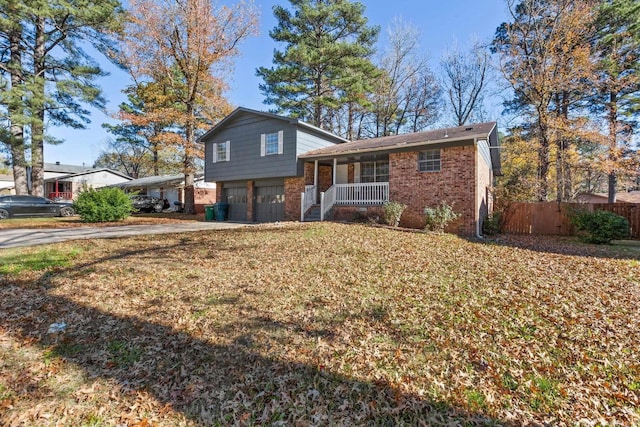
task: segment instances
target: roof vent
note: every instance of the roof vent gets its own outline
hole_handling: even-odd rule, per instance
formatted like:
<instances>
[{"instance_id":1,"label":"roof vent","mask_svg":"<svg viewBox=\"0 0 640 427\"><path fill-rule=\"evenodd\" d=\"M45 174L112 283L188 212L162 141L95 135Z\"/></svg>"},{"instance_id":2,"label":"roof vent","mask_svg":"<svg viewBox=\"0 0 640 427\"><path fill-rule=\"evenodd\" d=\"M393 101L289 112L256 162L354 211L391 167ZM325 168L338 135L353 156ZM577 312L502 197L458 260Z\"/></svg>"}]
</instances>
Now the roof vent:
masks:
<instances>
[{"instance_id":1,"label":"roof vent","mask_svg":"<svg viewBox=\"0 0 640 427\"><path fill-rule=\"evenodd\" d=\"M465 131L470 131L474 128L472 127L469 127L465 128Z\"/></svg>"},{"instance_id":2,"label":"roof vent","mask_svg":"<svg viewBox=\"0 0 640 427\"><path fill-rule=\"evenodd\" d=\"M445 129L444 136L444 138L447 138L448 137L448 133Z\"/></svg>"},{"instance_id":3,"label":"roof vent","mask_svg":"<svg viewBox=\"0 0 640 427\"><path fill-rule=\"evenodd\" d=\"M58 161L55 162L56 165L60 165L60 162Z\"/></svg>"}]
</instances>

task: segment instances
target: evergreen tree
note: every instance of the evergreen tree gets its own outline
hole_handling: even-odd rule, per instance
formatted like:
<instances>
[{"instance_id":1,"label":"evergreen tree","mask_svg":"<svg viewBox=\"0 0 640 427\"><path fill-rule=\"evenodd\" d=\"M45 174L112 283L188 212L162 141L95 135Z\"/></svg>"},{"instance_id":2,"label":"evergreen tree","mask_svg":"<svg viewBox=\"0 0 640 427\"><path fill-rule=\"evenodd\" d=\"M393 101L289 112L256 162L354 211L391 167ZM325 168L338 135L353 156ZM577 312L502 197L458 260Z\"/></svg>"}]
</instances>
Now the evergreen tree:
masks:
<instances>
[{"instance_id":1,"label":"evergreen tree","mask_svg":"<svg viewBox=\"0 0 640 427\"><path fill-rule=\"evenodd\" d=\"M34 0L0 0L0 86L5 86L5 90L0 94L0 105L5 107L10 130L4 141L10 146L16 189L19 194L27 193L26 158L30 156L32 169L32 194L42 195L44 191L43 142L59 142L47 137L45 133L45 123L82 128L89 122L89 112L84 105L92 105L99 108L105 107L100 89L94 83L96 78L104 74L98 65L84 49L88 44L106 54L113 48L109 35L119 28L121 7L119 0L53 0L46 2ZM26 134L30 141L25 141Z\"/></svg>"},{"instance_id":2,"label":"evergreen tree","mask_svg":"<svg viewBox=\"0 0 640 427\"><path fill-rule=\"evenodd\" d=\"M256 74L265 80L259 87L266 98L264 103L275 105L280 113L286 113L328 130L336 132L340 129L334 120L345 103L349 111L346 129L339 133L350 136L353 132L353 113L355 105L368 103L366 95L372 91L371 81L378 73L370 59L379 31L378 27L367 25L368 20L364 15L364 7L361 3L344 0L290 0L293 12L281 6L274 6L274 12L279 24L269 33L273 39L286 45L283 51L274 51L273 68L260 67Z\"/></svg>"},{"instance_id":3,"label":"evergreen tree","mask_svg":"<svg viewBox=\"0 0 640 427\"><path fill-rule=\"evenodd\" d=\"M640 3L636 0L606 0L601 3L597 19L597 36L595 46L597 69L595 84L596 95L592 98L594 110L603 115L607 122L608 132L607 140L608 152L607 166L609 203L615 203L618 177L621 168L626 162L625 156L632 133L637 124L637 115L640 110Z\"/></svg>"}]
</instances>

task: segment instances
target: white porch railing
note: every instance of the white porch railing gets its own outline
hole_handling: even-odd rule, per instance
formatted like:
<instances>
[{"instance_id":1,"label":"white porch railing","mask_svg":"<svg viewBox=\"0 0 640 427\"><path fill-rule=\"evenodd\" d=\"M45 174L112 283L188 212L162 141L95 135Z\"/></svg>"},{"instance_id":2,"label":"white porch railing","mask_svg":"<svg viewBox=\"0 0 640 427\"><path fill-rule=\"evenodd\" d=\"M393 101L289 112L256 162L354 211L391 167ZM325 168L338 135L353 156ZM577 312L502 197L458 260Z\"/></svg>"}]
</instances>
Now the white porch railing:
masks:
<instances>
[{"instance_id":1,"label":"white porch railing","mask_svg":"<svg viewBox=\"0 0 640 427\"><path fill-rule=\"evenodd\" d=\"M304 221L304 214L312 205L316 203L316 194L317 187L314 185L305 185L305 192L301 193L301 221Z\"/></svg>"},{"instance_id":2,"label":"white porch railing","mask_svg":"<svg viewBox=\"0 0 640 427\"><path fill-rule=\"evenodd\" d=\"M320 220L323 221L326 215L335 203L336 197L336 187L335 185L320 194L320 203L321 207L320 216L321 216Z\"/></svg>"},{"instance_id":3,"label":"white porch railing","mask_svg":"<svg viewBox=\"0 0 640 427\"><path fill-rule=\"evenodd\" d=\"M388 182L380 182L378 183L363 183L341 184L336 184L332 186L324 192L320 194L321 216L323 222L326 215L334 205L373 205L382 204L389 200L389 186Z\"/></svg>"},{"instance_id":4,"label":"white porch railing","mask_svg":"<svg viewBox=\"0 0 640 427\"><path fill-rule=\"evenodd\" d=\"M335 204L360 205L381 204L389 200L389 182L378 182L376 183L361 183L339 184L333 185L336 189Z\"/></svg>"}]
</instances>

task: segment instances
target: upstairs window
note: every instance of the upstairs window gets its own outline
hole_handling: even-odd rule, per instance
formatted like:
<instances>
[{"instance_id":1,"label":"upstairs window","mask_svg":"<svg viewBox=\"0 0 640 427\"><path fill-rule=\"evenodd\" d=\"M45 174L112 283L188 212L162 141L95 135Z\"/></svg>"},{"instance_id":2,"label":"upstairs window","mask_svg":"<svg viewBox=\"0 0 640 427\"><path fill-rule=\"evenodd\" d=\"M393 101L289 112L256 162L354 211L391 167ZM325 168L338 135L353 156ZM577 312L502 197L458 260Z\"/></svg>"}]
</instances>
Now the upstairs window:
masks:
<instances>
[{"instance_id":1,"label":"upstairs window","mask_svg":"<svg viewBox=\"0 0 640 427\"><path fill-rule=\"evenodd\" d=\"M230 141L225 141L227 142L222 142L213 144L213 151L212 155L213 159L213 163L226 161L230 161Z\"/></svg>"},{"instance_id":2,"label":"upstairs window","mask_svg":"<svg viewBox=\"0 0 640 427\"><path fill-rule=\"evenodd\" d=\"M278 134L276 133L265 134L265 155L277 154L278 152Z\"/></svg>"},{"instance_id":3,"label":"upstairs window","mask_svg":"<svg viewBox=\"0 0 640 427\"><path fill-rule=\"evenodd\" d=\"M283 154L283 131L278 132L270 133L261 135L261 156Z\"/></svg>"},{"instance_id":4,"label":"upstairs window","mask_svg":"<svg viewBox=\"0 0 640 427\"><path fill-rule=\"evenodd\" d=\"M421 172L437 172L441 170L441 150L428 150L419 153L418 164L418 170Z\"/></svg>"}]
</instances>

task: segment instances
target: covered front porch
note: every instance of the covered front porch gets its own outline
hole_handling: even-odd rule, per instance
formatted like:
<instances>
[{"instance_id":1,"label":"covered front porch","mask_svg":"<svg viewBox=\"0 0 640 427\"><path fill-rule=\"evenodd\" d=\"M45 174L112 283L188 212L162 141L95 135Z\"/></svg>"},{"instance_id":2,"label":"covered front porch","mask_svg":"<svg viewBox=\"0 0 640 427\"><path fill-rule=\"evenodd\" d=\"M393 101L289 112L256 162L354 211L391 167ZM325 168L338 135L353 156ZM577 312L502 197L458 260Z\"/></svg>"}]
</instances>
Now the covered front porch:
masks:
<instances>
[{"instance_id":1,"label":"covered front porch","mask_svg":"<svg viewBox=\"0 0 640 427\"><path fill-rule=\"evenodd\" d=\"M54 178L45 181L45 197L55 201L72 201L74 197L74 193L73 182L69 180L59 180Z\"/></svg>"},{"instance_id":2,"label":"covered front porch","mask_svg":"<svg viewBox=\"0 0 640 427\"><path fill-rule=\"evenodd\" d=\"M348 206L357 207L380 206L389 200L389 166L388 155L380 155L360 158L348 157L338 157L308 162L305 168L305 179L309 183L311 173L314 182L305 186L305 190L301 195L301 221L313 219L324 221L331 210L335 206ZM331 173L326 173L329 169Z\"/></svg>"}]
</instances>

